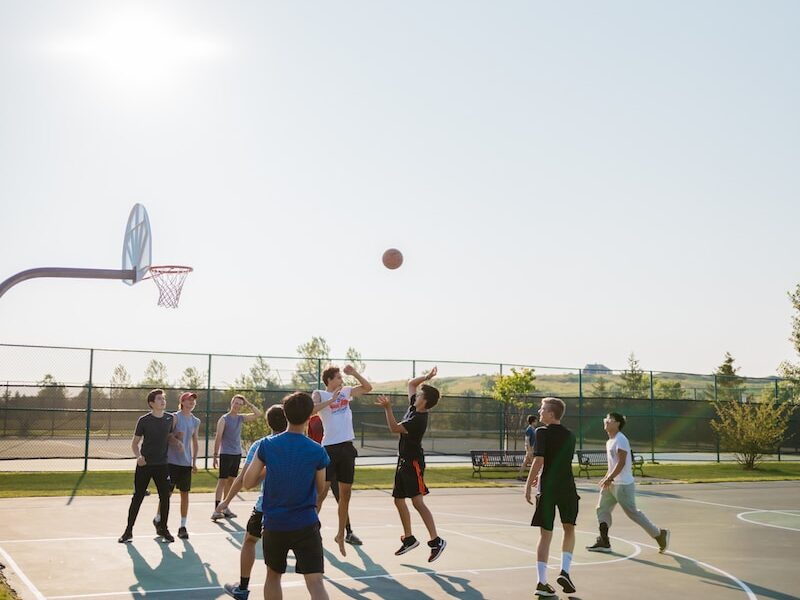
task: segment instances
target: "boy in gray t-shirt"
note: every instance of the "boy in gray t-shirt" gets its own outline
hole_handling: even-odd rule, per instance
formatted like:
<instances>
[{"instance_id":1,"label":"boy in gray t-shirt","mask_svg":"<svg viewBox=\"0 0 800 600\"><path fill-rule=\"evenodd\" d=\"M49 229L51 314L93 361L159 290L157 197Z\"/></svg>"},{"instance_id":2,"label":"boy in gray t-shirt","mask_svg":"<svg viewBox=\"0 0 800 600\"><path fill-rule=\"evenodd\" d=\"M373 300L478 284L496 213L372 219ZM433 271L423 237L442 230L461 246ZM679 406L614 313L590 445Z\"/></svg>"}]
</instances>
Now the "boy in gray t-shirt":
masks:
<instances>
[{"instance_id":1,"label":"boy in gray t-shirt","mask_svg":"<svg viewBox=\"0 0 800 600\"><path fill-rule=\"evenodd\" d=\"M179 411L174 414L174 435L184 443L182 448L172 445L168 447L167 458L171 489L172 493L177 486L180 492L181 523L178 532L178 537L182 539L188 539L187 522L188 515L189 495L191 484L192 474L197 472L196 462L199 448L198 433L200 421L192 412L196 406L197 393L191 392L185 392L180 396L179 405ZM161 518L160 509L153 521L154 525L158 531Z\"/></svg>"},{"instance_id":2,"label":"boy in gray t-shirt","mask_svg":"<svg viewBox=\"0 0 800 600\"><path fill-rule=\"evenodd\" d=\"M238 474L242 456L241 437L241 427L243 423L253 421L261 417L263 412L247 400L243 395L237 394L231 399L230 410L218 420L215 439L213 465L214 468L219 468L219 477L215 492L215 509L210 518L215 521L223 517L232 518L237 517L227 506L222 513L216 510L222 499L226 497ZM241 415L240 410L246 405L251 409L252 413Z\"/></svg>"}]
</instances>

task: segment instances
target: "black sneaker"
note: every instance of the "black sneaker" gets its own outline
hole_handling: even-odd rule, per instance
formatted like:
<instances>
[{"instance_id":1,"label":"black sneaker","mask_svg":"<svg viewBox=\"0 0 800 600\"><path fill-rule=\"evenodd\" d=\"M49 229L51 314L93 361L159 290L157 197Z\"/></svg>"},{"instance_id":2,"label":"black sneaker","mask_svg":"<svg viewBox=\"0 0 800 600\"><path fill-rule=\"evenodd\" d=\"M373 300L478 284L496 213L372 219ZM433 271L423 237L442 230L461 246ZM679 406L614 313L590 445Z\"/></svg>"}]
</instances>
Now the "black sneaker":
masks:
<instances>
[{"instance_id":1,"label":"black sneaker","mask_svg":"<svg viewBox=\"0 0 800 600\"><path fill-rule=\"evenodd\" d=\"M658 544L660 553L664 553L667 549L669 544L670 534L670 530L661 529L659 535L654 538Z\"/></svg>"},{"instance_id":2,"label":"black sneaker","mask_svg":"<svg viewBox=\"0 0 800 600\"><path fill-rule=\"evenodd\" d=\"M132 532L127 530L126 530L118 540L119 543L131 543L133 538Z\"/></svg>"},{"instance_id":3,"label":"black sneaker","mask_svg":"<svg viewBox=\"0 0 800 600\"><path fill-rule=\"evenodd\" d=\"M432 549L429 557L428 562L433 562L439 558L441 554L444 550L446 546L446 541L440 537L437 538L428 542L428 546Z\"/></svg>"},{"instance_id":4,"label":"black sneaker","mask_svg":"<svg viewBox=\"0 0 800 600\"><path fill-rule=\"evenodd\" d=\"M612 551L610 541L601 537L597 537L596 543L590 546L586 546L586 550L593 552L611 553Z\"/></svg>"},{"instance_id":5,"label":"black sneaker","mask_svg":"<svg viewBox=\"0 0 800 600\"><path fill-rule=\"evenodd\" d=\"M355 534L351 532L346 534L345 538L345 542L352 545L361 545L363 544L362 540L355 535Z\"/></svg>"},{"instance_id":6,"label":"black sneaker","mask_svg":"<svg viewBox=\"0 0 800 600\"><path fill-rule=\"evenodd\" d=\"M557 595L553 587L548 584L537 583L535 594L536 596L545 597L556 597Z\"/></svg>"},{"instance_id":7,"label":"black sneaker","mask_svg":"<svg viewBox=\"0 0 800 600\"><path fill-rule=\"evenodd\" d=\"M570 594L575 593L576 589L568 573L563 570L562 569L560 574L556 581L561 586L564 593Z\"/></svg>"},{"instance_id":8,"label":"black sneaker","mask_svg":"<svg viewBox=\"0 0 800 600\"><path fill-rule=\"evenodd\" d=\"M402 555L415 548L419 545L418 541L413 535L406 537L401 537L402 543L401 547L395 552L395 555Z\"/></svg>"},{"instance_id":9,"label":"black sneaker","mask_svg":"<svg viewBox=\"0 0 800 600\"><path fill-rule=\"evenodd\" d=\"M178 537L181 539L188 539L189 537L188 531L187 531L186 527L182 526L181 526L178 531Z\"/></svg>"},{"instance_id":10,"label":"black sneaker","mask_svg":"<svg viewBox=\"0 0 800 600\"><path fill-rule=\"evenodd\" d=\"M160 521L155 518L152 521L154 527L156 531L156 533L160 535L161 525Z\"/></svg>"},{"instance_id":11,"label":"black sneaker","mask_svg":"<svg viewBox=\"0 0 800 600\"><path fill-rule=\"evenodd\" d=\"M162 541L166 543L171 543L175 541L175 539L166 528L162 528L160 532L160 536L162 537Z\"/></svg>"}]
</instances>

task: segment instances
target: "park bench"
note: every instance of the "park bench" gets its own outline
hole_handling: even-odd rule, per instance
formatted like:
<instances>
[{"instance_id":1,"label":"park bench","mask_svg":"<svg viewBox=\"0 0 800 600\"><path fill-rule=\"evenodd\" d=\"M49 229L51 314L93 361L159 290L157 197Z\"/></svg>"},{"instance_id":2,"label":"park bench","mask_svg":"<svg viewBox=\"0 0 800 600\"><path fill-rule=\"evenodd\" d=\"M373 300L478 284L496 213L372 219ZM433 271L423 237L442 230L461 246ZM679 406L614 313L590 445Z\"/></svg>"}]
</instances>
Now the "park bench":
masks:
<instances>
[{"instance_id":1,"label":"park bench","mask_svg":"<svg viewBox=\"0 0 800 600\"><path fill-rule=\"evenodd\" d=\"M601 468L606 472L608 467L606 450L576 450L579 468L578 475L585 473L587 478L590 477L589 470L593 468ZM642 476L644 476L643 470L644 460L643 456L632 453L632 470L635 475L637 471Z\"/></svg>"},{"instance_id":2,"label":"park bench","mask_svg":"<svg viewBox=\"0 0 800 600\"><path fill-rule=\"evenodd\" d=\"M520 468L523 464L525 457L525 450L470 450L473 470L472 478L477 474L482 479L482 470L486 468L504 467L507 468Z\"/></svg>"}]
</instances>

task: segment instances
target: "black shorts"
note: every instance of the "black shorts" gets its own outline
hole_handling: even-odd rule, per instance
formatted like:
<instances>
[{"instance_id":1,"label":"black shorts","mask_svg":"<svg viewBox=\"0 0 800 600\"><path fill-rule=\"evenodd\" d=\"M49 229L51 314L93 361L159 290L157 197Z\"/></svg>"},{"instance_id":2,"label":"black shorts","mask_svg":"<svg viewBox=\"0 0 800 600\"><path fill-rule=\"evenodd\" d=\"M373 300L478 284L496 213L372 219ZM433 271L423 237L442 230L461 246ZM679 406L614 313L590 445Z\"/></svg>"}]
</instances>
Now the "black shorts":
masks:
<instances>
[{"instance_id":1,"label":"black shorts","mask_svg":"<svg viewBox=\"0 0 800 600\"><path fill-rule=\"evenodd\" d=\"M560 519L562 524L567 524L576 525L579 507L579 502L580 498L576 491L567 491L555 494L540 494L536 496L536 508L531 523L532 526L537 526L549 531L553 530L556 508L558 508Z\"/></svg>"},{"instance_id":2,"label":"black shorts","mask_svg":"<svg viewBox=\"0 0 800 600\"><path fill-rule=\"evenodd\" d=\"M224 479L237 476L239 472L239 468L242 456L241 454L234 455L230 454L220 454L219 461L219 479Z\"/></svg>"},{"instance_id":3,"label":"black shorts","mask_svg":"<svg viewBox=\"0 0 800 600\"><path fill-rule=\"evenodd\" d=\"M191 488L192 471L192 467L188 466L169 464L169 475L173 491L177 487L178 490L182 492L189 492Z\"/></svg>"},{"instance_id":4,"label":"black shorts","mask_svg":"<svg viewBox=\"0 0 800 600\"><path fill-rule=\"evenodd\" d=\"M263 521L263 513L254 509L248 521L246 529L247 533L252 536L260 539L262 537Z\"/></svg>"},{"instance_id":5,"label":"black shorts","mask_svg":"<svg viewBox=\"0 0 800 600\"><path fill-rule=\"evenodd\" d=\"M317 523L308 527L291 531L275 531L263 530L262 546L265 563L271 569L279 573L286 573L288 551L292 550L296 559L295 572L301 574L324 573L323 547L320 531L320 524Z\"/></svg>"},{"instance_id":6,"label":"black shorts","mask_svg":"<svg viewBox=\"0 0 800 600\"><path fill-rule=\"evenodd\" d=\"M355 460L358 455L356 448L351 441L349 441L324 447L330 457L330 462L326 470L326 481L331 481L335 479L341 483L350 484L354 483L355 464Z\"/></svg>"},{"instance_id":7,"label":"black shorts","mask_svg":"<svg viewBox=\"0 0 800 600\"><path fill-rule=\"evenodd\" d=\"M424 475L425 465L424 460L410 460L399 457L397 465L392 496L396 498L412 498L421 494L426 496L429 492L424 481Z\"/></svg>"}]
</instances>

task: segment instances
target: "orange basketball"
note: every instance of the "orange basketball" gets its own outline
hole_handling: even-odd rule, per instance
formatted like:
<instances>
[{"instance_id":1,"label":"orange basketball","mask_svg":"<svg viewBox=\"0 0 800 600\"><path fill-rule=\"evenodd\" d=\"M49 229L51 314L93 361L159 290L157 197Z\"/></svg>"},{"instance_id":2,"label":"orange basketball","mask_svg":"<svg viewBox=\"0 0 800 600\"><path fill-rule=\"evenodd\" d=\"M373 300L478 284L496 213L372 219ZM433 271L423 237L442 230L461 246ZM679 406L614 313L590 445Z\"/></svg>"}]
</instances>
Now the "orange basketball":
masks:
<instances>
[{"instance_id":1,"label":"orange basketball","mask_svg":"<svg viewBox=\"0 0 800 600\"><path fill-rule=\"evenodd\" d=\"M403 257L402 253L398 250L394 248L391 248L386 250L383 254L382 259L383 265L387 268L393 270L398 268L402 265L403 261Z\"/></svg>"}]
</instances>

